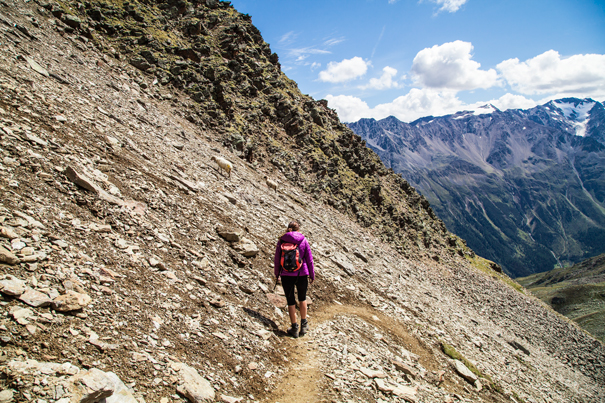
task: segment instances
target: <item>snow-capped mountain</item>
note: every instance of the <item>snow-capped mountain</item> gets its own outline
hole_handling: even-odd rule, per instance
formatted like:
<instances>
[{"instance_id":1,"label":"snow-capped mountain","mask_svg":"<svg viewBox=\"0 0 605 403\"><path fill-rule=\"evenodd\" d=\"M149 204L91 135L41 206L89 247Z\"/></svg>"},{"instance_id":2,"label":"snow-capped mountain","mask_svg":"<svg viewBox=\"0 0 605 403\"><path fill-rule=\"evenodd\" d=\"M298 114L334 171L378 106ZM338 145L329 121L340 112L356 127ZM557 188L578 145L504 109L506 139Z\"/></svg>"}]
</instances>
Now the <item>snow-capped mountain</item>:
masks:
<instances>
[{"instance_id":1,"label":"snow-capped mountain","mask_svg":"<svg viewBox=\"0 0 605 403\"><path fill-rule=\"evenodd\" d=\"M602 103L589 99L564 98L526 110L521 109L501 111L492 105L441 117L425 117L408 124L390 116L382 120L364 119L349 125L382 159L387 166L400 173L424 195L451 231L466 239L469 245L480 254L501 264L511 275L518 276L548 270L559 264L574 263L605 251L605 109Z\"/></svg>"}]
</instances>

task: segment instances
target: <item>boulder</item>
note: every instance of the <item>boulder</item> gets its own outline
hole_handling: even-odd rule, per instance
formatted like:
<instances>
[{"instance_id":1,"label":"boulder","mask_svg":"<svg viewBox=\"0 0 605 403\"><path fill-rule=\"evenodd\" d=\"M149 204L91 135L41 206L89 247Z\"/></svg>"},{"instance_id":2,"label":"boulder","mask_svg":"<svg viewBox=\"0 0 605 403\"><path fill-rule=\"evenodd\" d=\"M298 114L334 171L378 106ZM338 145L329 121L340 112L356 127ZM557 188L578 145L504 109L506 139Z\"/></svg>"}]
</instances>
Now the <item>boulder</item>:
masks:
<instances>
[{"instance_id":1,"label":"boulder","mask_svg":"<svg viewBox=\"0 0 605 403\"><path fill-rule=\"evenodd\" d=\"M80 293L71 290L67 290L66 294L56 297L52 302L52 308L58 311L63 312L78 310L82 309L88 305L92 300L90 296L86 294Z\"/></svg>"},{"instance_id":2,"label":"boulder","mask_svg":"<svg viewBox=\"0 0 605 403\"><path fill-rule=\"evenodd\" d=\"M51 305L52 299L47 295L43 293L30 288L28 288L24 293L19 296L19 300L33 307L45 307Z\"/></svg>"},{"instance_id":3,"label":"boulder","mask_svg":"<svg viewBox=\"0 0 605 403\"><path fill-rule=\"evenodd\" d=\"M111 383L114 390L114 393L105 400L105 403L139 403L126 386L116 374L112 372L106 372L105 374Z\"/></svg>"},{"instance_id":4,"label":"boulder","mask_svg":"<svg viewBox=\"0 0 605 403\"><path fill-rule=\"evenodd\" d=\"M94 403L102 401L111 396L115 391L113 382L107 377L106 373L93 367L91 370L82 372L69 379L69 384L68 388L72 394L71 402L86 403Z\"/></svg>"},{"instance_id":5,"label":"boulder","mask_svg":"<svg viewBox=\"0 0 605 403\"><path fill-rule=\"evenodd\" d=\"M230 242L240 242L243 238L245 233L244 230L240 229L224 229L220 228L216 230L218 231L217 232L221 237Z\"/></svg>"},{"instance_id":6,"label":"boulder","mask_svg":"<svg viewBox=\"0 0 605 403\"><path fill-rule=\"evenodd\" d=\"M416 396L417 392L417 388L415 386L414 388L407 386L401 385L399 385L392 391L393 395L397 396L408 402L409 402L413 403L417 401Z\"/></svg>"},{"instance_id":7,"label":"boulder","mask_svg":"<svg viewBox=\"0 0 605 403\"><path fill-rule=\"evenodd\" d=\"M6 238L11 239L9 240L15 239L19 237L17 233L11 228L10 227L0 226L0 236Z\"/></svg>"},{"instance_id":8,"label":"boulder","mask_svg":"<svg viewBox=\"0 0 605 403\"><path fill-rule=\"evenodd\" d=\"M17 257L11 252L2 246L0 246L0 263L6 263L10 265L15 265L20 263L20 259Z\"/></svg>"},{"instance_id":9,"label":"boulder","mask_svg":"<svg viewBox=\"0 0 605 403\"><path fill-rule=\"evenodd\" d=\"M0 403L9 403L13 402L14 391L11 389L7 389L0 392Z\"/></svg>"},{"instance_id":10,"label":"boulder","mask_svg":"<svg viewBox=\"0 0 605 403\"><path fill-rule=\"evenodd\" d=\"M417 372L413 368L406 364L396 360L392 360L392 363L395 367L398 370L405 373L405 374L410 376L412 379L416 379L417 375Z\"/></svg>"},{"instance_id":11,"label":"boulder","mask_svg":"<svg viewBox=\"0 0 605 403\"><path fill-rule=\"evenodd\" d=\"M475 374L468 369L464 363L459 360L454 360L454 367L458 374L471 383L474 384L475 382L478 378Z\"/></svg>"},{"instance_id":12,"label":"boulder","mask_svg":"<svg viewBox=\"0 0 605 403\"><path fill-rule=\"evenodd\" d=\"M171 368L178 373L178 384L177 391L185 396L193 403L213 402L215 398L215 392L211 384L198 373L197 370L183 363L175 362L171 364Z\"/></svg>"},{"instance_id":13,"label":"boulder","mask_svg":"<svg viewBox=\"0 0 605 403\"><path fill-rule=\"evenodd\" d=\"M15 296L19 296L26 291L26 286L24 281L19 279L14 276L10 275L6 275L1 277L0 284L0 291L6 295Z\"/></svg>"},{"instance_id":14,"label":"boulder","mask_svg":"<svg viewBox=\"0 0 605 403\"><path fill-rule=\"evenodd\" d=\"M240 242L232 244L232 246L235 250L241 254L246 257L252 257L256 255L259 251L258 247L250 240L246 238L242 238Z\"/></svg>"}]
</instances>

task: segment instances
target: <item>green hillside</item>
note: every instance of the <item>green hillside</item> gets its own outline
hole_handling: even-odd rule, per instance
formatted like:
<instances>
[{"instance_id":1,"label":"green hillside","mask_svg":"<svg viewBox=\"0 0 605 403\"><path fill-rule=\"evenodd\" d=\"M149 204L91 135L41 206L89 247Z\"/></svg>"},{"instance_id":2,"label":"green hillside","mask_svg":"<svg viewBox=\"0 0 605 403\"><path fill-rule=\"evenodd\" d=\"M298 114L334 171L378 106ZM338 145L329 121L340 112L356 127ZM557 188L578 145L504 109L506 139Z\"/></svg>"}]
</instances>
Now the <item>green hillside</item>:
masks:
<instances>
[{"instance_id":1,"label":"green hillside","mask_svg":"<svg viewBox=\"0 0 605 403\"><path fill-rule=\"evenodd\" d=\"M515 279L521 284L527 288L535 295L558 312L568 317L576 322L583 328L600 340L605 341L605 253L570 267L556 269L548 272L535 274L527 277Z\"/></svg>"}]
</instances>

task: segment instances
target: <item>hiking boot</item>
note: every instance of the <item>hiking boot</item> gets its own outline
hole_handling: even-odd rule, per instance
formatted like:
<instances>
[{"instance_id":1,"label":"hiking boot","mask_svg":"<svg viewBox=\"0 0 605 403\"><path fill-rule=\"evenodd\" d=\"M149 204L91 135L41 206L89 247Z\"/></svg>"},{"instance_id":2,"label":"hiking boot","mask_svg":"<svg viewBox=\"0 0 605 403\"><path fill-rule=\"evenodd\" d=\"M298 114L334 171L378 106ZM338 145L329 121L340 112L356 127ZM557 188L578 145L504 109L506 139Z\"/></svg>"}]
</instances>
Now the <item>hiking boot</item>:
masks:
<instances>
[{"instance_id":1,"label":"hiking boot","mask_svg":"<svg viewBox=\"0 0 605 403\"><path fill-rule=\"evenodd\" d=\"M308 322L306 319L302 319L304 320L301 320L301 326L299 334L300 337L304 336L308 331L309 329Z\"/></svg>"},{"instance_id":2,"label":"hiking boot","mask_svg":"<svg viewBox=\"0 0 605 403\"><path fill-rule=\"evenodd\" d=\"M299 336L299 327L297 323L294 323L290 329L288 329L287 333L294 338L298 338Z\"/></svg>"}]
</instances>

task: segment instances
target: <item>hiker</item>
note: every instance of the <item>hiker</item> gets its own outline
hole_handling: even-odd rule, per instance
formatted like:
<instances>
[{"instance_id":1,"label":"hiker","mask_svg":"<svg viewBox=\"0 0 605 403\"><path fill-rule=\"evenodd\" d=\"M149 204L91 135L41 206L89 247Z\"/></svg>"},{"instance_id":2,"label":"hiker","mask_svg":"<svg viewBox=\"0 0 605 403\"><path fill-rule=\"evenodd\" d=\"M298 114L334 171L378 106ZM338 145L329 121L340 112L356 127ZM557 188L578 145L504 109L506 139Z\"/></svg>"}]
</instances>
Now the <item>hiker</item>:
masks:
<instances>
[{"instance_id":1,"label":"hiker","mask_svg":"<svg viewBox=\"0 0 605 403\"><path fill-rule=\"evenodd\" d=\"M274 273L276 277L276 283L281 275L283 289L287 300L289 315L291 322L291 328L286 332L290 335L295 338L303 336L308 332L307 309L306 293L309 283L312 284L315 278L313 259L310 246L307 240L303 234L299 232L300 225L297 221L293 221L288 224L287 232L281 236L277 244L274 261ZM295 286L297 291L301 318L300 330L297 322L295 294L294 292Z\"/></svg>"}]
</instances>

